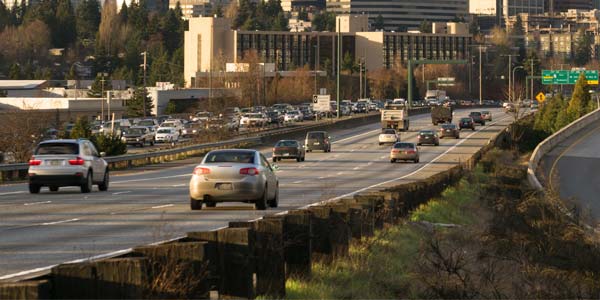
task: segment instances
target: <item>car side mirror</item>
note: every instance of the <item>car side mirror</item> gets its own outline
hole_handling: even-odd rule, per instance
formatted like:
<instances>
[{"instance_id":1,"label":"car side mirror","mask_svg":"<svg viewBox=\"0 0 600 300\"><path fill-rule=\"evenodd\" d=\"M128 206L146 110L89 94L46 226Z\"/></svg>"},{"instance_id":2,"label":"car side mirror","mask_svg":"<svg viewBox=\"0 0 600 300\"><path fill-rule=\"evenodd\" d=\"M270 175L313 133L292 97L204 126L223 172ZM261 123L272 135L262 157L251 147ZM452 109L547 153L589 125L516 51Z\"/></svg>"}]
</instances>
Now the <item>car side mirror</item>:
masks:
<instances>
[{"instance_id":1,"label":"car side mirror","mask_svg":"<svg viewBox=\"0 0 600 300\"><path fill-rule=\"evenodd\" d=\"M100 152L100 157L105 157L106 156L106 152Z\"/></svg>"}]
</instances>

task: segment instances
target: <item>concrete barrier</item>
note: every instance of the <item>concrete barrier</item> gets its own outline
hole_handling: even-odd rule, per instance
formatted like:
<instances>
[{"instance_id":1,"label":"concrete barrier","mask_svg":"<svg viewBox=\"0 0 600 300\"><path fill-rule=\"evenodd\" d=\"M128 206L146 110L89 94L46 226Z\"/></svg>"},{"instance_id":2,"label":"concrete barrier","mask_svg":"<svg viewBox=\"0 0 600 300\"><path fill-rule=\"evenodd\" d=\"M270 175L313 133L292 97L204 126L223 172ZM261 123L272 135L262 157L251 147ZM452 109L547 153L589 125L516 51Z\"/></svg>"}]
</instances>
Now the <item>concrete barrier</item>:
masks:
<instances>
[{"instance_id":1,"label":"concrete barrier","mask_svg":"<svg viewBox=\"0 0 600 300\"><path fill-rule=\"evenodd\" d=\"M532 154L528 163L527 176L529 184L535 189L539 191L543 190L543 186L536 174L540 162L544 155L550 152L554 147L562 142L572 135L586 127L590 124L599 120L600 120L600 110L595 110L582 117L563 128L544 140L537 146Z\"/></svg>"}]
</instances>

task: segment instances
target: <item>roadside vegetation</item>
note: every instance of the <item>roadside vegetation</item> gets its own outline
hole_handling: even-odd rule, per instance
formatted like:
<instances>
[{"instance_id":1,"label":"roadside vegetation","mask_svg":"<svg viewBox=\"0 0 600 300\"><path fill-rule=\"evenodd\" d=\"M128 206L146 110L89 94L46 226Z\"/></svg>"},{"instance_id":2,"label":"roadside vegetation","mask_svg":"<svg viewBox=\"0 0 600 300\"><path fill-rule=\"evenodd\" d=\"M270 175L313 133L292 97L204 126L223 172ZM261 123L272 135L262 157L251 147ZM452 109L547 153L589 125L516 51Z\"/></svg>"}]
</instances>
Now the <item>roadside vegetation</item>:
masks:
<instances>
[{"instance_id":1,"label":"roadside vegetation","mask_svg":"<svg viewBox=\"0 0 600 300\"><path fill-rule=\"evenodd\" d=\"M402 224L391 226L378 232L372 237L352 242L349 257L334 261L330 264L316 263L310 279L290 279L287 283L287 299L320 299L447 298L595 298L600 292L600 246L598 234L582 225L581 220L569 211L568 206L552 192L538 193L529 190L525 181L527 156L513 150L496 149L486 154L475 170L466 174L458 184L448 188L439 196L411 212Z\"/></svg>"}]
</instances>

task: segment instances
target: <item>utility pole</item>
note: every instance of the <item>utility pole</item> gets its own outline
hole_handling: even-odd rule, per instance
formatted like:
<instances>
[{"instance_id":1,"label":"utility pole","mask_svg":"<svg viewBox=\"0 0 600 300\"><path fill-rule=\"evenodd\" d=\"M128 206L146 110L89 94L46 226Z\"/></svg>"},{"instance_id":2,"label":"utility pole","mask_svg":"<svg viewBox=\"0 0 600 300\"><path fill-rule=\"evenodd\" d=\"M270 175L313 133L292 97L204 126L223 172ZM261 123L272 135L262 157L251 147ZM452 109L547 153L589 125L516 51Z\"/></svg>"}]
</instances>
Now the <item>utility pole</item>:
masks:
<instances>
[{"instance_id":1,"label":"utility pole","mask_svg":"<svg viewBox=\"0 0 600 300\"><path fill-rule=\"evenodd\" d=\"M143 56L143 86L144 90L143 105L143 117L146 117L146 96L147 98L146 91L146 83L147 63L147 52L145 51L140 54Z\"/></svg>"},{"instance_id":2,"label":"utility pole","mask_svg":"<svg viewBox=\"0 0 600 300\"><path fill-rule=\"evenodd\" d=\"M337 112L337 118L340 118L340 73L341 67L340 69L341 58L342 48L341 50L342 45L342 41L341 28L340 19L338 19L337 26L338 33L337 34L338 38L337 61L336 68L337 66L336 79L336 86L337 92L336 90Z\"/></svg>"},{"instance_id":3,"label":"utility pole","mask_svg":"<svg viewBox=\"0 0 600 300\"><path fill-rule=\"evenodd\" d=\"M317 53L318 49L318 45L313 45L314 50L315 54L314 73L314 95L316 95L318 94L317 85L318 59Z\"/></svg>"},{"instance_id":4,"label":"utility pole","mask_svg":"<svg viewBox=\"0 0 600 300\"><path fill-rule=\"evenodd\" d=\"M104 81L105 83L104 75L107 73L102 72L101 75L101 81L100 79L101 85L101 120L104 121Z\"/></svg>"},{"instance_id":5,"label":"utility pole","mask_svg":"<svg viewBox=\"0 0 600 300\"><path fill-rule=\"evenodd\" d=\"M359 99L362 98L363 98L363 88L362 71L362 60L359 60Z\"/></svg>"},{"instance_id":6,"label":"utility pole","mask_svg":"<svg viewBox=\"0 0 600 300\"><path fill-rule=\"evenodd\" d=\"M479 49L479 95L480 105L483 105L482 88L482 46L480 46Z\"/></svg>"},{"instance_id":7,"label":"utility pole","mask_svg":"<svg viewBox=\"0 0 600 300\"><path fill-rule=\"evenodd\" d=\"M512 58L518 56L518 55L513 54L510 54L506 55L500 55L503 57L507 57L509 58L508 69L508 102L512 102L512 93L511 78Z\"/></svg>"}]
</instances>

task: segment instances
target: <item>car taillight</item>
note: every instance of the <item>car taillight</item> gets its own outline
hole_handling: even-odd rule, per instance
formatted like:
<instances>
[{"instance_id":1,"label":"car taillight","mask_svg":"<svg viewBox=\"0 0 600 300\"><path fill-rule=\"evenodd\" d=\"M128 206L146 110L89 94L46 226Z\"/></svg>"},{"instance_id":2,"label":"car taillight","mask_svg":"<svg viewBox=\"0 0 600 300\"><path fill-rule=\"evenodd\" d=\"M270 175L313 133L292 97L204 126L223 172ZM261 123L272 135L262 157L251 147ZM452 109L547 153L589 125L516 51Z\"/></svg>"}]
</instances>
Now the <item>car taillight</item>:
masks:
<instances>
[{"instance_id":1,"label":"car taillight","mask_svg":"<svg viewBox=\"0 0 600 300\"><path fill-rule=\"evenodd\" d=\"M401 150L394 149L393 148L392 153L399 153L400 151Z\"/></svg>"},{"instance_id":2,"label":"car taillight","mask_svg":"<svg viewBox=\"0 0 600 300\"><path fill-rule=\"evenodd\" d=\"M85 161L80 157L77 157L76 159L69 160L69 164L72 165L84 165Z\"/></svg>"},{"instance_id":3,"label":"car taillight","mask_svg":"<svg viewBox=\"0 0 600 300\"><path fill-rule=\"evenodd\" d=\"M210 169L201 167L196 167L193 172L194 175L203 175L210 174Z\"/></svg>"},{"instance_id":4,"label":"car taillight","mask_svg":"<svg viewBox=\"0 0 600 300\"><path fill-rule=\"evenodd\" d=\"M254 176L259 174L259 170L256 168L243 168L241 169L240 170L240 174L243 175L247 175Z\"/></svg>"},{"instance_id":5,"label":"car taillight","mask_svg":"<svg viewBox=\"0 0 600 300\"><path fill-rule=\"evenodd\" d=\"M410 150L406 152L409 154L416 154L416 151L414 150Z\"/></svg>"},{"instance_id":6,"label":"car taillight","mask_svg":"<svg viewBox=\"0 0 600 300\"><path fill-rule=\"evenodd\" d=\"M43 161L33 158L35 157L31 157L31 159L29 161L29 165L32 166L36 166L41 165L41 162Z\"/></svg>"}]
</instances>

